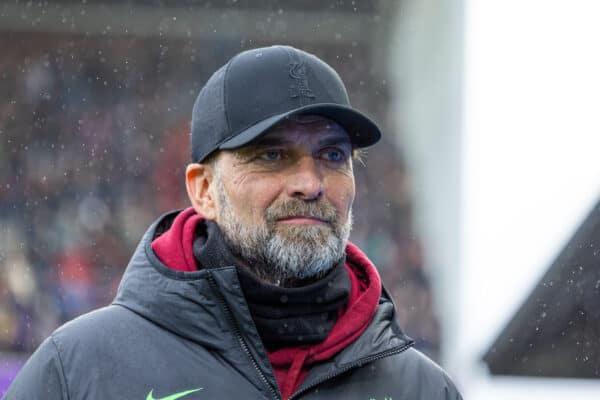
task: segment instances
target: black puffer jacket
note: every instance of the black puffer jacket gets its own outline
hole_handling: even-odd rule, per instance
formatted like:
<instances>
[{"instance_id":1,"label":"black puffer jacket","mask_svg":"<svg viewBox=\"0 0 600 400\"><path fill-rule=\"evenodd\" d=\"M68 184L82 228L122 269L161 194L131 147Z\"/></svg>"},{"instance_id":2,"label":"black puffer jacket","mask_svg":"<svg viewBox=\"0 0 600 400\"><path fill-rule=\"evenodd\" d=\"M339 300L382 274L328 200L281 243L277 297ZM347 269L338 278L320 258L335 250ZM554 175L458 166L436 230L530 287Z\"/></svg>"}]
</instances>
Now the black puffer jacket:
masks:
<instances>
[{"instance_id":1,"label":"black puffer jacket","mask_svg":"<svg viewBox=\"0 0 600 400\"><path fill-rule=\"evenodd\" d=\"M268 359L240 288L236 268L229 267L188 272L175 271L162 264L151 249L151 239L173 219L173 214L163 217L153 224L144 236L127 268L114 303L69 322L52 334L31 357L5 395L6 400L58 399L67 400L166 400L245 399L280 399L280 393ZM440 368L412 347L412 341L402 333L394 317L394 305L384 291L376 314L367 330L355 341L330 360L313 367L291 399L417 400L462 399L452 382Z\"/></svg>"}]
</instances>

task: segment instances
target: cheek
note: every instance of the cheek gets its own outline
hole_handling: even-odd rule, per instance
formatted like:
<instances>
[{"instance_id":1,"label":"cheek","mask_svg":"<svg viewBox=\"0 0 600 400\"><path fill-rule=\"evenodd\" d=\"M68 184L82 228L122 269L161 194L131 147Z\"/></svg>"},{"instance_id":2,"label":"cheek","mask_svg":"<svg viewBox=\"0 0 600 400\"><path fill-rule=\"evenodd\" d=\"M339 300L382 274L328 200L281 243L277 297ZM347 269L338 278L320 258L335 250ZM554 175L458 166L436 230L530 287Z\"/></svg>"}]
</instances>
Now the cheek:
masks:
<instances>
[{"instance_id":1,"label":"cheek","mask_svg":"<svg viewBox=\"0 0 600 400\"><path fill-rule=\"evenodd\" d=\"M274 202L278 195L279 191L277 183L267 179L253 179L250 177L243 177L245 178L233 180L233 183L230 197L233 203L235 197L235 206L238 211L248 216L256 222L263 219L265 209L269 207Z\"/></svg>"},{"instance_id":2,"label":"cheek","mask_svg":"<svg viewBox=\"0 0 600 400\"><path fill-rule=\"evenodd\" d=\"M335 207L339 210L341 215L346 217L352 206L355 195L355 190L354 179L349 176L343 176L332 180L329 186L329 199Z\"/></svg>"}]
</instances>

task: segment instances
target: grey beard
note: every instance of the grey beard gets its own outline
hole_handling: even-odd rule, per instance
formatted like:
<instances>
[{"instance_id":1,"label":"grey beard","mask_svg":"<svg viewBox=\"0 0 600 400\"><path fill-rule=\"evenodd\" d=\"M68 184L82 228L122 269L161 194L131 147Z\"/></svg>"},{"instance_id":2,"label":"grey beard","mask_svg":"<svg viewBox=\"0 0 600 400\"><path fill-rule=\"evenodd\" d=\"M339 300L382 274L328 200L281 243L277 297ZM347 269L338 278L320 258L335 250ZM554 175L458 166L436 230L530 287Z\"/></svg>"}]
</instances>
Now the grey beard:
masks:
<instances>
[{"instance_id":1,"label":"grey beard","mask_svg":"<svg viewBox=\"0 0 600 400\"><path fill-rule=\"evenodd\" d=\"M292 199L280 204L274 204L266 210L264 215L265 225L255 226L241 223L232 210L222 180L215 176L220 206L218 224L231 251L247 263L249 268L261 279L272 284L283 286L290 286L292 282L317 278L324 275L343 259L346 245L352 226L352 214L350 210L346 223L340 224L335 208L328 201L322 200L309 202L297 199ZM313 216L330 222L326 224L310 225L277 225L277 219L294 215Z\"/></svg>"}]
</instances>

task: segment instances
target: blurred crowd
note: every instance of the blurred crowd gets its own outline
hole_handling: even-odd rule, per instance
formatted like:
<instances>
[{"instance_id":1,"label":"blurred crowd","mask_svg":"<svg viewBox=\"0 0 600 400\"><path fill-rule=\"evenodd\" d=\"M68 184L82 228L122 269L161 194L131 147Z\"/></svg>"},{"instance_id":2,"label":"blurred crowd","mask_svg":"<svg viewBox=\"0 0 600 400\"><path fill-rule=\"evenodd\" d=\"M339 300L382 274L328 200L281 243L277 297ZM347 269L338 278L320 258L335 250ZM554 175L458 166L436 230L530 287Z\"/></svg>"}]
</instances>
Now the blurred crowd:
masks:
<instances>
[{"instance_id":1,"label":"blurred crowd","mask_svg":"<svg viewBox=\"0 0 600 400\"><path fill-rule=\"evenodd\" d=\"M30 353L52 330L73 317L111 302L128 259L145 229L159 214L187 206L184 184L184 169L189 160L189 120L193 100L210 73L241 49L265 43L243 43L232 41L205 41L176 39L4 33L0 38L0 91L2 98L0 105L0 353ZM383 142L368 151L363 165L356 164L357 196L355 203L355 228L350 239L362 247L380 269L386 287L395 299L403 327L425 352L437 357L439 333L422 247L411 226L410 186L403 161L389 126L387 79L369 63L369 49L363 46L293 43L323 57L337 69L347 85L353 105L375 117L387 135Z\"/></svg>"}]
</instances>

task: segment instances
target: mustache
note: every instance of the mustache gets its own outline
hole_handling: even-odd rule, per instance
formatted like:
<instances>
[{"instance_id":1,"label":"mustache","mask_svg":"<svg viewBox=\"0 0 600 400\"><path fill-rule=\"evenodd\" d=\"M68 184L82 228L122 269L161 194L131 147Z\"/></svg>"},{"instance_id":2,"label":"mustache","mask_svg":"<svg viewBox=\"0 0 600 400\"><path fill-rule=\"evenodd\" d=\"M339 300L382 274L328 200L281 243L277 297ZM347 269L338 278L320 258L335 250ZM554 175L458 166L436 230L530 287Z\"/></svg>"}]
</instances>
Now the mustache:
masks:
<instances>
[{"instance_id":1,"label":"mustache","mask_svg":"<svg viewBox=\"0 0 600 400\"><path fill-rule=\"evenodd\" d=\"M338 220L338 216L335 207L326 200L322 200L318 202L308 202L301 200L294 199L292 200L287 200L279 204L273 205L265 210L265 218L268 224L274 223L279 219L291 217L311 217L326 221L335 224Z\"/></svg>"}]
</instances>

